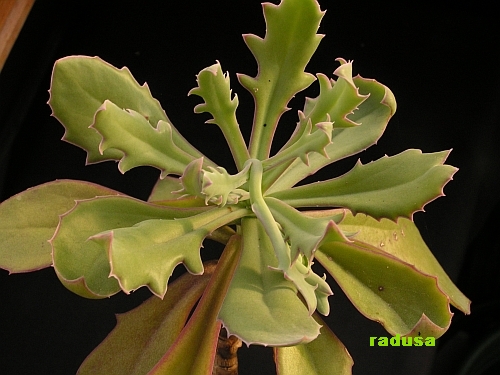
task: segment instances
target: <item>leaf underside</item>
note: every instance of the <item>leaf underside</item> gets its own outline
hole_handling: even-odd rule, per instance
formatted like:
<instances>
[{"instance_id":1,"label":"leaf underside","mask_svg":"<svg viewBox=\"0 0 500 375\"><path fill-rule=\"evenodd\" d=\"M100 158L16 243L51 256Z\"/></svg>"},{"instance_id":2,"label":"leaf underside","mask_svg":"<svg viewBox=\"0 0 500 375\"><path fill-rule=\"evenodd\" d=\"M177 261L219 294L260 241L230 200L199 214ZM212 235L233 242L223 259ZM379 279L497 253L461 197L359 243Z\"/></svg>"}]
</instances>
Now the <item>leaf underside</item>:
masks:
<instances>
[{"instance_id":1,"label":"leaf underside","mask_svg":"<svg viewBox=\"0 0 500 375\"><path fill-rule=\"evenodd\" d=\"M282 347L274 348L274 354L277 372L277 375L308 375L312 374L331 375L350 375L353 364L353 360L345 347L342 343L322 320L319 315L314 314L314 319L322 326L320 334L317 339L309 343L286 347Z\"/></svg>"},{"instance_id":2,"label":"leaf underside","mask_svg":"<svg viewBox=\"0 0 500 375\"><path fill-rule=\"evenodd\" d=\"M205 264L205 273L200 276L191 275L186 273L171 283L164 299L152 297L135 309L124 314L117 315L117 325L101 344L87 357L78 370L78 375L106 374L111 375L139 375L148 373L162 357L167 348L171 347L184 327L192 310L199 299L216 267L216 263Z\"/></svg>"},{"instance_id":3,"label":"leaf underside","mask_svg":"<svg viewBox=\"0 0 500 375\"><path fill-rule=\"evenodd\" d=\"M241 236L235 235L228 243L223 253L204 293L187 325L183 329L175 342L149 374L154 375L172 374L187 375L211 375L219 333L221 325L217 318L217 314L222 304L241 254Z\"/></svg>"}]
</instances>

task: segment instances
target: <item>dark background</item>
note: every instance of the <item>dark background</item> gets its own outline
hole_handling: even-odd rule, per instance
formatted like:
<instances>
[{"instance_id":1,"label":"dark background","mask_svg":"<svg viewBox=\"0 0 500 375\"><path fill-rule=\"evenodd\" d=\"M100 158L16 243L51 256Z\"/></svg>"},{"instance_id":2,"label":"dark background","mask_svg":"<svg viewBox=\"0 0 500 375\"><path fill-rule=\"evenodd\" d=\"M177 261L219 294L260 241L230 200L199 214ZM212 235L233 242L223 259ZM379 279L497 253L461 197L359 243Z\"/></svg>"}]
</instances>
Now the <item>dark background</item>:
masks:
<instances>
[{"instance_id":1,"label":"dark background","mask_svg":"<svg viewBox=\"0 0 500 375\"><path fill-rule=\"evenodd\" d=\"M416 2L347 2L322 0L321 7L328 10L318 31L326 35L307 68L309 72L331 74L338 65L333 59L340 57L354 61L355 73L384 83L395 93L399 108L379 143L360 155L363 162L398 153L408 148L418 148L426 152L454 149L447 162L461 169L445 189L446 196L426 206L426 213L416 213L415 219L425 240L445 269L473 301L471 317L456 311L451 329L439 342L438 348L369 348L369 336L388 336L381 326L364 318L353 308L335 284L328 322L355 359L353 374L456 374L477 352L481 363L497 356L500 303L497 271L499 267L498 225L499 155L499 44L494 7L478 1L464 4L423 6ZM207 116L193 114L193 107L201 100L186 94L195 84L195 73L219 60L224 71L229 71L233 89L240 97L238 117L247 140L253 115L252 97L236 82L236 72L256 75L256 64L241 38L242 33L253 33L263 37L265 28L260 1L185 1L181 2L137 1L38 1L35 5L0 76L0 201L37 184L65 178L93 181L145 200L159 173L151 168L137 168L121 175L113 162L84 166L86 152L60 140L64 132L46 105L52 65L56 59L73 54L99 56L117 67L128 66L139 83L146 81L174 124L186 138L215 161L234 171L229 151L217 145L223 138L216 126L203 124ZM114 313L127 311L149 295L145 287L129 296L119 295L106 300L92 301L78 297L61 286L51 268L29 274L11 275L0 271L0 374L73 374L83 360L115 325ZM273 374L272 350L258 347L240 349L240 374ZM299 95L291 103L293 110L285 114L279 136L277 147L293 129L304 95ZM344 172L354 165L355 157L327 170L327 177ZM477 375L498 373L498 367L481 373L481 364L474 364ZM317 96L317 85L305 90L308 96Z\"/></svg>"}]
</instances>

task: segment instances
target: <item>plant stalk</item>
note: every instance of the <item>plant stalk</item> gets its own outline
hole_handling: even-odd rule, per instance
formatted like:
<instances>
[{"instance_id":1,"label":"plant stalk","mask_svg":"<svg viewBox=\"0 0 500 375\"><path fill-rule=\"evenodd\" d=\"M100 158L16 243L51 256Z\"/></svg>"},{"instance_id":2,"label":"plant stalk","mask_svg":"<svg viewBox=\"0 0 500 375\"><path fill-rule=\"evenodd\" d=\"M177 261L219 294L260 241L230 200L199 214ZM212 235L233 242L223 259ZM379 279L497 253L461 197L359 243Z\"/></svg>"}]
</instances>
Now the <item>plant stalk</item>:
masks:
<instances>
[{"instance_id":1,"label":"plant stalk","mask_svg":"<svg viewBox=\"0 0 500 375\"><path fill-rule=\"evenodd\" d=\"M235 336L227 336L227 332L225 328L221 328L219 335L212 375L238 375L238 364L237 351L242 345L242 341Z\"/></svg>"}]
</instances>

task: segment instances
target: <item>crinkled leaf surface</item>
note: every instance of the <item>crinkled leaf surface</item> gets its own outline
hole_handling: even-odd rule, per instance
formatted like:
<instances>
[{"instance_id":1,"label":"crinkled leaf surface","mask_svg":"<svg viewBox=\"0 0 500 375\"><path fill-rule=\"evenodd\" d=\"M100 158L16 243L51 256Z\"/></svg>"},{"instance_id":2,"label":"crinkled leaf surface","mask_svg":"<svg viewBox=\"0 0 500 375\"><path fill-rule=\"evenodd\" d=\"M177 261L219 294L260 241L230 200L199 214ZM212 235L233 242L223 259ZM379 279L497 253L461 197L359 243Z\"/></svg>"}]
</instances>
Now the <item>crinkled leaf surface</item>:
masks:
<instances>
[{"instance_id":1,"label":"crinkled leaf surface","mask_svg":"<svg viewBox=\"0 0 500 375\"><path fill-rule=\"evenodd\" d=\"M221 323L217 319L217 314L220 309L241 255L241 237L235 234L226 246L222 255L205 291L192 316L178 338L165 354L149 375L162 375L166 374L187 375L211 375Z\"/></svg>"},{"instance_id":2,"label":"crinkled leaf surface","mask_svg":"<svg viewBox=\"0 0 500 375\"><path fill-rule=\"evenodd\" d=\"M153 98L147 84L139 85L127 68L118 69L97 57L79 56L69 56L56 61L52 75L49 104L52 108L53 114L64 126L66 130L63 139L82 148L87 151L87 161L91 163L106 160L121 160L122 152L110 148L102 154L98 151L101 137L95 130L88 128L94 121L94 116L99 107L107 100L112 101L120 108L133 110L141 114L155 127L160 120L171 123L157 100ZM203 155L186 141L172 125L172 137L177 146L195 158L199 158Z\"/></svg>"},{"instance_id":3,"label":"crinkled leaf surface","mask_svg":"<svg viewBox=\"0 0 500 375\"><path fill-rule=\"evenodd\" d=\"M248 213L246 209L235 209L231 207L225 208L213 208L203 213L185 218L156 219L144 220L131 227L119 228L93 235L92 240L101 244L107 251L111 267L110 274L118 280L122 290L128 293L142 286L147 286L156 295L162 298L166 293L168 281L174 269L178 264L183 263L188 271L193 274L203 274L203 266L200 254L200 249L205 238L209 233Z\"/></svg>"},{"instance_id":4,"label":"crinkled leaf surface","mask_svg":"<svg viewBox=\"0 0 500 375\"><path fill-rule=\"evenodd\" d=\"M202 70L197 77L198 86L190 91L189 95L198 95L204 99L204 103L198 104L195 108L195 113L209 112L214 117L206 122L209 123L215 123L220 127L231 150L234 159L239 170L241 170L246 160L249 159L249 154L243 137L240 130L236 117L236 109L238 105L238 99L236 94L233 99L231 96L230 81L228 73L224 74L219 62Z\"/></svg>"},{"instance_id":5,"label":"crinkled leaf surface","mask_svg":"<svg viewBox=\"0 0 500 375\"><path fill-rule=\"evenodd\" d=\"M391 335L414 335L440 337L449 327L452 315L449 309L448 298L439 288L435 277L428 276L419 271L412 266L390 255L373 248L369 244L359 243L351 243L334 242L323 245L316 253L316 258L335 279L357 309L369 319L380 322Z\"/></svg>"},{"instance_id":6,"label":"crinkled leaf surface","mask_svg":"<svg viewBox=\"0 0 500 375\"><path fill-rule=\"evenodd\" d=\"M254 218L246 218L242 220L243 252L223 305L220 311L219 316L229 333L242 339L247 345L254 344L269 346L280 346L293 345L313 340L318 336L320 327L313 318L309 315L308 310L297 296L297 290L292 282L286 280L281 272L271 269L270 266L275 267L277 263L272 245L264 229L258 220Z\"/></svg>"},{"instance_id":7,"label":"crinkled leaf surface","mask_svg":"<svg viewBox=\"0 0 500 375\"><path fill-rule=\"evenodd\" d=\"M195 158L178 147L173 141L172 136L173 132L172 127L168 122L160 120L154 128L143 115L131 109L123 110L111 101L106 100L96 113L94 122L91 127L99 132L102 137L98 150L102 153L109 149L120 150L123 154L118 165L119 170L123 173L137 166L154 166L161 170L163 177L169 174L181 175L188 164Z\"/></svg>"},{"instance_id":8,"label":"crinkled leaf surface","mask_svg":"<svg viewBox=\"0 0 500 375\"><path fill-rule=\"evenodd\" d=\"M443 186L450 180L457 169L451 166L443 164L448 154L447 151L425 154L418 150L411 149L391 157L384 157L376 161L363 165L359 162L353 169L344 175L333 179L301 186L275 193L273 196L295 207L313 207L318 206L341 207L348 207L353 213L361 212L378 219L385 217L394 220L401 216L411 218L414 212L421 210L425 204L443 195Z\"/></svg>"},{"instance_id":9,"label":"crinkled leaf surface","mask_svg":"<svg viewBox=\"0 0 500 375\"><path fill-rule=\"evenodd\" d=\"M342 343L316 313L314 315L315 320L322 326L319 336L311 342L294 346L274 348L274 354L277 372L277 375L309 375L313 374L328 375L350 375L352 372L353 360L345 347Z\"/></svg>"},{"instance_id":10,"label":"crinkled leaf surface","mask_svg":"<svg viewBox=\"0 0 500 375\"><path fill-rule=\"evenodd\" d=\"M290 164L268 170L264 176L264 185L268 194L289 188L321 168L336 161L358 153L376 143L383 133L389 120L396 110L396 104L394 96L387 87L372 79L365 79L359 76L352 79L359 91L359 95L369 95L348 118L359 125L354 127L344 128L334 128L330 144L324 148L328 157L318 153L311 153L308 160L308 164L304 164L301 160L296 160Z\"/></svg>"},{"instance_id":11,"label":"crinkled leaf surface","mask_svg":"<svg viewBox=\"0 0 500 375\"><path fill-rule=\"evenodd\" d=\"M50 266L52 262L52 251L49 241L53 236L59 222L59 216L73 208L76 200L92 198L104 195L117 195L117 192L99 185L87 182L68 180L57 180L31 188L12 197L0 204L0 267L5 269L12 273L33 271Z\"/></svg>"},{"instance_id":12,"label":"crinkled leaf surface","mask_svg":"<svg viewBox=\"0 0 500 375\"><path fill-rule=\"evenodd\" d=\"M339 226L343 230L349 232L356 232L355 239L367 243L412 265L418 270L429 275L436 276L439 288L449 297L452 304L466 314L470 314L470 301L454 284L433 255L422 238L416 226L410 219L400 218L396 222L386 219L376 220L363 214L358 214L354 216L348 211Z\"/></svg>"},{"instance_id":13,"label":"crinkled leaf surface","mask_svg":"<svg viewBox=\"0 0 500 375\"><path fill-rule=\"evenodd\" d=\"M238 75L240 82L254 97L256 109L250 147L250 153L253 158L265 159L268 155L273 135L280 116L287 108L287 104L295 94L309 86L315 79L313 75L304 72L305 67L316 49L322 37L316 33L323 15L316 1L308 0L289 0L277 5L266 2L263 6L266 23L266 34L264 40L254 35L244 35L245 41L256 59L258 64L258 75L254 78L244 75Z\"/></svg>"},{"instance_id":14,"label":"crinkled leaf surface","mask_svg":"<svg viewBox=\"0 0 500 375\"><path fill-rule=\"evenodd\" d=\"M216 262L205 264L205 271L203 275L197 276L186 273L171 283L164 299L152 297L133 310L124 314L117 315L117 325L101 344L88 356L79 369L78 375L92 375L96 374L119 375L140 375L148 373L162 357L166 351L175 341L184 327L192 310L202 294L216 266Z\"/></svg>"},{"instance_id":15,"label":"crinkled leaf surface","mask_svg":"<svg viewBox=\"0 0 500 375\"><path fill-rule=\"evenodd\" d=\"M97 242L87 240L92 236L107 230L131 226L148 219L155 218L171 219L190 216L204 209L177 209L152 205L130 197L122 196L102 197L94 199L79 201L73 209L61 217L58 227L52 239L54 268L62 283L69 289L80 295L91 298L103 298L116 293L121 289L116 278L109 277L111 271L106 248Z\"/></svg>"}]
</instances>

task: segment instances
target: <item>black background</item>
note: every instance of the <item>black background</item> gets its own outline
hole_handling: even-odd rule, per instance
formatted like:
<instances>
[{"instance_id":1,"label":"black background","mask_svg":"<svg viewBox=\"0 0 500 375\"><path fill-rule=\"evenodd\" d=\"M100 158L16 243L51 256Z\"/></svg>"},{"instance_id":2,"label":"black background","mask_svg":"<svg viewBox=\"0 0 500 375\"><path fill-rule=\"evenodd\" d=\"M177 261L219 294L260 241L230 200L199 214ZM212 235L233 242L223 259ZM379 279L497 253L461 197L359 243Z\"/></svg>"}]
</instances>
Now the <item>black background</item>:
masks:
<instances>
[{"instance_id":1,"label":"black background","mask_svg":"<svg viewBox=\"0 0 500 375\"><path fill-rule=\"evenodd\" d=\"M438 348L380 348L368 346L370 336L387 336L381 326L362 317L334 284L335 296L330 299L331 313L327 320L354 358L353 374L453 374L482 343L499 328L500 303L497 270L500 265L498 244L499 136L499 103L498 36L493 6L477 2L424 6L417 2L347 2L322 0L321 7L327 11L319 31L326 35L307 68L307 72L331 74L338 65L334 60L339 57L354 61L354 73L383 82L395 93L399 108L378 145L325 171L324 178L346 172L360 156L363 163L413 147L428 152L453 149L447 162L461 169L445 189L446 196L428 205L425 213L416 213L415 219L425 240L445 269L473 301L471 317L456 311L451 329L439 342ZM234 171L229 151L219 145L223 138L216 126L203 124L207 116L193 114L193 108L201 99L186 94L195 84L195 73L219 60L224 71L229 71L233 89L241 99L237 115L247 140L254 111L251 97L237 82L235 73L256 74L256 64L240 35L247 32L263 37L265 28L260 1L185 1L181 2L137 1L39 1L35 5L0 76L0 201L29 187L57 179L67 178L93 181L145 200L159 173L151 168L137 168L121 175L112 162L84 166L86 152L60 140L64 131L46 105L52 65L56 59L69 55L96 55L118 67L127 66L140 83L146 81L174 124L186 138L215 161ZM144 288L129 296L119 295L106 300L92 301L78 297L61 286L51 268L33 273L12 275L0 271L0 340L2 347L0 374L73 374L83 360L115 325L114 313L125 312L149 296ZM258 347L240 349L240 374L273 374L272 350ZM278 148L293 129L304 95L299 95L289 104L294 109L284 115L276 144ZM317 96L317 83L305 91L307 96Z\"/></svg>"}]
</instances>

